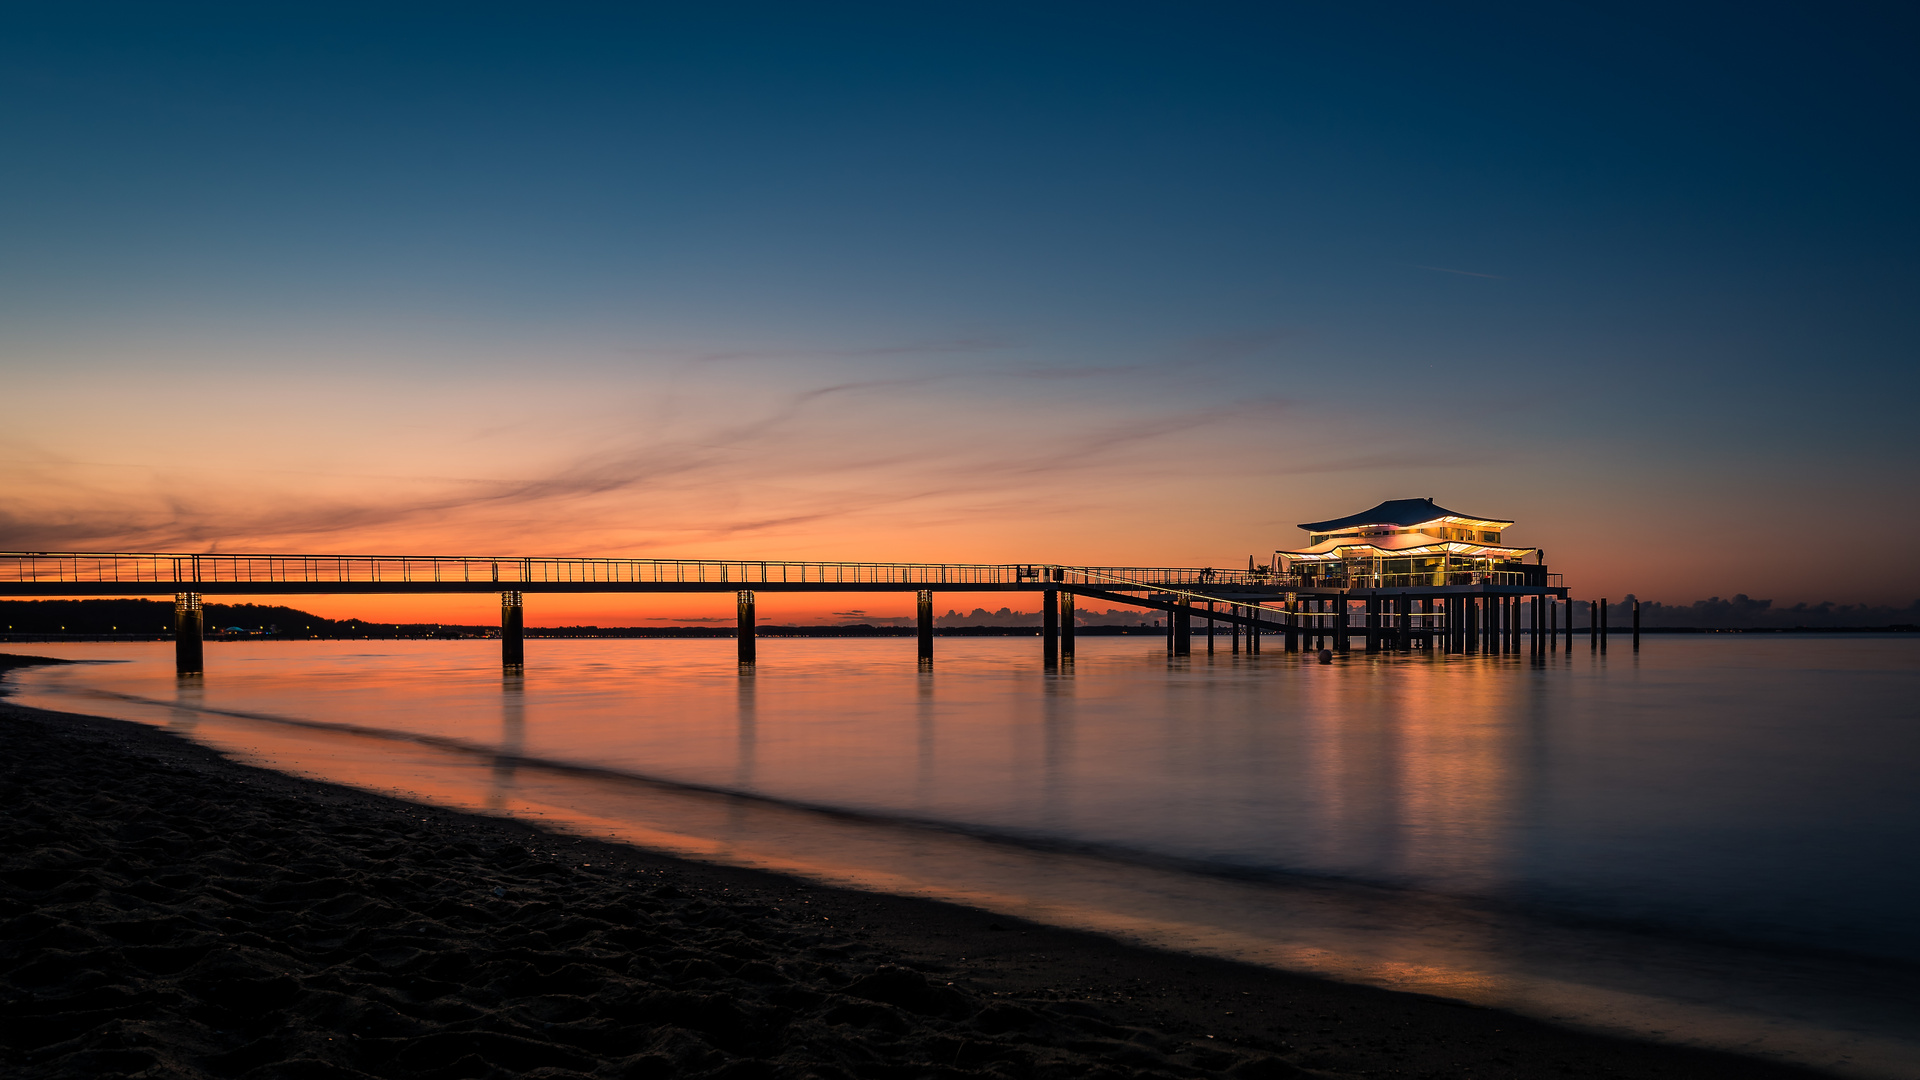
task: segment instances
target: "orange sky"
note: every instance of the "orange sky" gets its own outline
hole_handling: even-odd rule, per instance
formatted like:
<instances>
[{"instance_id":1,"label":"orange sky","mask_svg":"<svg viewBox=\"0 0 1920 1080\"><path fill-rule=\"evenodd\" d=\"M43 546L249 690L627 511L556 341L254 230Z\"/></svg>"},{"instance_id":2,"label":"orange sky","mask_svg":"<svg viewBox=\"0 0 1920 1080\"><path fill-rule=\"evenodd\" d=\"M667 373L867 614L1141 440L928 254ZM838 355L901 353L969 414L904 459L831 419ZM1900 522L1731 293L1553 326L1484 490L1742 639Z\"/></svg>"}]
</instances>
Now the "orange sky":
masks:
<instances>
[{"instance_id":1,"label":"orange sky","mask_svg":"<svg viewBox=\"0 0 1920 1080\"><path fill-rule=\"evenodd\" d=\"M85 356L47 348L47 361L11 379L10 423L0 438L0 509L15 550L201 550L1239 566L1305 540L1296 523L1353 513L1389 498L1428 497L1463 513L1517 519L1508 541L1542 548L1579 597L1636 595L1672 603L1743 592L1780 601L1907 602L1918 589L1911 566L1789 557L1762 509L1788 485L1805 516L1843 515L1863 494L1790 465L1763 473L1705 454L1681 471L1664 467L1657 448L1532 442L1495 424L1443 447L1419 427L1367 429L1360 409L1307 408L1283 396L1223 396L1204 363L1181 360L1118 371L1036 373L996 348L960 346L909 376L867 358L700 357L668 352L599 368L606 346L562 358L574 378L526 380L524 346L475 346L468 375L451 381L382 365L382 357L421 343L274 345L281 363L245 376L247 348L197 357L204 379L182 380L128 358L160 347L98 344ZM645 625L667 615L726 616L724 597L535 597L529 624ZM491 599L331 597L300 601L318 615L407 621L493 622ZM762 611L771 621L827 621L838 611L907 615L908 597L768 598ZM115 395L83 410L65 403L89 371L114 380ZM940 600L945 607L1001 606L985 598Z\"/></svg>"}]
</instances>

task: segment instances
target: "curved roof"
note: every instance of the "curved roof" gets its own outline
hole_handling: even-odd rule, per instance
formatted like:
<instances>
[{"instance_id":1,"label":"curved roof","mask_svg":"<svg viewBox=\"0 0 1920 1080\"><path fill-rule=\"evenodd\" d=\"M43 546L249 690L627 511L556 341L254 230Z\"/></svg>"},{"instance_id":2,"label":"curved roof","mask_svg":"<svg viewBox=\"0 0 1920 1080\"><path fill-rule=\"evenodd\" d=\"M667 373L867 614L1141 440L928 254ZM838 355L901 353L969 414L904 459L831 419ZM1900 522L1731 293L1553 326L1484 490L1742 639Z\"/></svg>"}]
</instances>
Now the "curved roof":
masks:
<instances>
[{"instance_id":1,"label":"curved roof","mask_svg":"<svg viewBox=\"0 0 1920 1080\"><path fill-rule=\"evenodd\" d=\"M1369 510L1341 518L1318 522L1301 524L1297 526L1310 532L1325 532L1374 525L1408 527L1451 518L1463 524L1510 526L1515 522L1504 519L1493 519L1463 514L1439 507L1430 499L1403 499L1386 501Z\"/></svg>"}]
</instances>

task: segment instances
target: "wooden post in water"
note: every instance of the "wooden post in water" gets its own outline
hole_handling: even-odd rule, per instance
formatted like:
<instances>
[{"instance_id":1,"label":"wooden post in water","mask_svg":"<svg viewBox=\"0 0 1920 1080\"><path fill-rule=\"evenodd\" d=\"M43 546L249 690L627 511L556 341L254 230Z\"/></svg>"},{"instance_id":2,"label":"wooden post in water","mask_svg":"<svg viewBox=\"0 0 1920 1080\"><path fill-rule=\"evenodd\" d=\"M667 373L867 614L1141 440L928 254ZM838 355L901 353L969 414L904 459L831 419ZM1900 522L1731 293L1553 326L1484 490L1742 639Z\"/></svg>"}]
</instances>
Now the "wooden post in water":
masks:
<instances>
[{"instance_id":1,"label":"wooden post in water","mask_svg":"<svg viewBox=\"0 0 1920 1080\"><path fill-rule=\"evenodd\" d=\"M1607 599L1603 598L1599 602L1600 624L1600 633L1599 638L1600 648L1603 652L1607 649L1608 639L1608 626L1609 618L1608 613L1609 603Z\"/></svg>"},{"instance_id":2,"label":"wooden post in water","mask_svg":"<svg viewBox=\"0 0 1920 1080\"><path fill-rule=\"evenodd\" d=\"M737 594L737 658L741 665L754 665L757 658L757 644L755 602L755 594L749 590L740 590Z\"/></svg>"},{"instance_id":3,"label":"wooden post in water","mask_svg":"<svg viewBox=\"0 0 1920 1080\"><path fill-rule=\"evenodd\" d=\"M524 666L524 617L523 594L518 591L501 592L501 631L503 667L508 670L521 670Z\"/></svg>"},{"instance_id":4,"label":"wooden post in water","mask_svg":"<svg viewBox=\"0 0 1920 1080\"><path fill-rule=\"evenodd\" d=\"M1068 590L1058 590L1057 594L1060 613L1060 654L1063 663L1071 663L1075 656L1076 594Z\"/></svg>"},{"instance_id":5,"label":"wooden post in water","mask_svg":"<svg viewBox=\"0 0 1920 1080\"><path fill-rule=\"evenodd\" d=\"M934 620L931 590L920 590L916 593L918 660L922 667L930 666L934 657Z\"/></svg>"},{"instance_id":6,"label":"wooden post in water","mask_svg":"<svg viewBox=\"0 0 1920 1080\"><path fill-rule=\"evenodd\" d=\"M1174 652L1175 656L1187 656L1191 654L1191 638L1192 634L1191 615L1191 605L1183 601L1178 603L1172 620L1175 627Z\"/></svg>"},{"instance_id":7,"label":"wooden post in water","mask_svg":"<svg viewBox=\"0 0 1920 1080\"><path fill-rule=\"evenodd\" d=\"M1639 599L1635 598L1632 603L1632 642L1634 650L1638 651L1640 644L1641 616L1641 605Z\"/></svg>"},{"instance_id":8,"label":"wooden post in water","mask_svg":"<svg viewBox=\"0 0 1920 1080\"><path fill-rule=\"evenodd\" d=\"M1599 646L1599 613L1596 601L1590 600L1588 604L1589 626L1589 636L1590 650L1597 650Z\"/></svg>"},{"instance_id":9,"label":"wooden post in water","mask_svg":"<svg viewBox=\"0 0 1920 1080\"><path fill-rule=\"evenodd\" d=\"M1241 624L1237 620L1230 625L1231 641L1231 652L1237 656L1240 652ZM1236 604L1229 604L1229 613L1237 616L1242 614L1243 606Z\"/></svg>"},{"instance_id":10,"label":"wooden post in water","mask_svg":"<svg viewBox=\"0 0 1920 1080\"><path fill-rule=\"evenodd\" d=\"M196 675L204 673L204 614L201 594L189 592L176 594L176 606L174 616L174 626L176 653L176 672L180 675Z\"/></svg>"},{"instance_id":11,"label":"wooden post in water","mask_svg":"<svg viewBox=\"0 0 1920 1080\"><path fill-rule=\"evenodd\" d=\"M1547 625L1546 630L1546 643L1548 651L1557 651L1558 637L1558 627L1557 623L1559 608L1558 600L1549 596L1545 599Z\"/></svg>"},{"instance_id":12,"label":"wooden post in water","mask_svg":"<svg viewBox=\"0 0 1920 1080\"><path fill-rule=\"evenodd\" d=\"M1206 652L1210 655L1214 653L1214 634L1215 624L1212 615L1215 609L1215 602L1209 601L1206 606L1208 614L1204 621L1206 642Z\"/></svg>"}]
</instances>

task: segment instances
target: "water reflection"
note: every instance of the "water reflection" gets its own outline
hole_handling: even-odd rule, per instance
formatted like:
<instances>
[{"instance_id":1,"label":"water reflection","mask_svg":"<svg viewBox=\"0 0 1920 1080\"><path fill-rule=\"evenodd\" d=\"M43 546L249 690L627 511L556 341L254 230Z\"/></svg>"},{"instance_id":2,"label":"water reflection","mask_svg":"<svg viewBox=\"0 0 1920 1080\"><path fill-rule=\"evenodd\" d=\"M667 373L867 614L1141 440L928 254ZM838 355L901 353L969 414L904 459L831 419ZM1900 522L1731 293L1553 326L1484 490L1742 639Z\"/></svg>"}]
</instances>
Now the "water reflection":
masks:
<instances>
[{"instance_id":1,"label":"water reflection","mask_svg":"<svg viewBox=\"0 0 1920 1080\"><path fill-rule=\"evenodd\" d=\"M175 677L175 705L165 721L167 727L182 734L190 734L199 723L205 700L205 678L203 673L178 673Z\"/></svg>"},{"instance_id":2,"label":"water reflection","mask_svg":"<svg viewBox=\"0 0 1920 1080\"><path fill-rule=\"evenodd\" d=\"M1920 746L1909 703L1920 698L1919 641L1660 640L1610 666L1603 652L1345 655L1328 664L1282 652L1167 659L1162 638L1087 638L1072 665L1046 672L1032 640L945 640L938 676L920 669L907 642L775 642L744 672L723 643L584 641L546 658L531 682L451 643L226 643L210 658L217 680L174 679L165 651L132 644L89 649L135 663L32 669L18 679L26 703L165 723L235 753L351 783L611 833L676 851L933 895L1349 977L1577 1016L1662 1015L1685 984L1690 1009L1739 1000L1780 1029L1834 1009L1792 997L1806 992L1767 978L1772 953L1651 961L1641 938L1589 942L1557 920L1604 919L1663 931L1663 949L1688 936L1870 953L1895 964L1920 960L1920 940L1906 907L1920 876L1901 854L1920 843L1920 797L1909 780ZM913 829L918 820L997 836L995 845ZM1035 841L1106 851L1105 860L1071 861ZM807 806L862 810L867 825L807 813ZM547 764L592 765L593 778ZM1210 874L1166 871L1168 858ZM1252 878L1229 888L1212 871Z\"/></svg>"},{"instance_id":3,"label":"water reflection","mask_svg":"<svg viewBox=\"0 0 1920 1080\"><path fill-rule=\"evenodd\" d=\"M491 785L485 802L489 809L500 810L507 806L513 786L514 777L525 749L526 737L525 675L523 668L509 667L502 673L500 698L501 730L497 752L493 757Z\"/></svg>"}]
</instances>

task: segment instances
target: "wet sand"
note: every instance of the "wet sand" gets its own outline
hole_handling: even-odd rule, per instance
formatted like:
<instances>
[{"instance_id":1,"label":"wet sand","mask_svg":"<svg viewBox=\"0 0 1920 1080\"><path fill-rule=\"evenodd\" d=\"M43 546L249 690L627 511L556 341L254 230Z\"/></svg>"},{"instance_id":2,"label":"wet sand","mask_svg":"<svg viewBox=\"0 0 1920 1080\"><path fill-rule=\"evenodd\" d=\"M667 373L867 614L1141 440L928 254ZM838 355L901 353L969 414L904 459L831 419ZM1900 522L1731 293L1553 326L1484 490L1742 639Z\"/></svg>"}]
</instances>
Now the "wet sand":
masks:
<instances>
[{"instance_id":1,"label":"wet sand","mask_svg":"<svg viewBox=\"0 0 1920 1080\"><path fill-rule=\"evenodd\" d=\"M770 874L687 862L490 817L454 813L237 764L171 734L131 723L0 705L0 1002L0 1072L23 1077L860 1077L1535 1076L1805 1077L1819 1074L1726 1055L1584 1034L1484 1009L1140 948L934 902L826 888Z\"/></svg>"}]
</instances>

